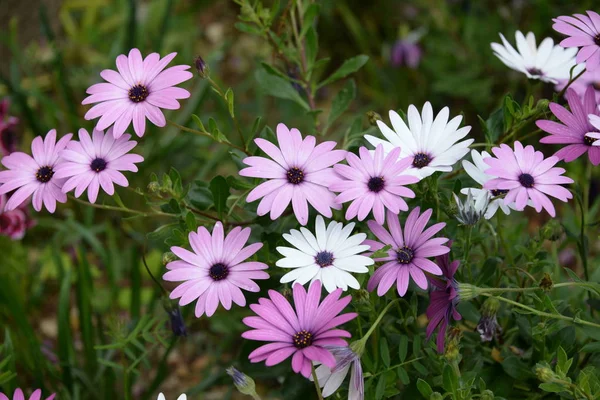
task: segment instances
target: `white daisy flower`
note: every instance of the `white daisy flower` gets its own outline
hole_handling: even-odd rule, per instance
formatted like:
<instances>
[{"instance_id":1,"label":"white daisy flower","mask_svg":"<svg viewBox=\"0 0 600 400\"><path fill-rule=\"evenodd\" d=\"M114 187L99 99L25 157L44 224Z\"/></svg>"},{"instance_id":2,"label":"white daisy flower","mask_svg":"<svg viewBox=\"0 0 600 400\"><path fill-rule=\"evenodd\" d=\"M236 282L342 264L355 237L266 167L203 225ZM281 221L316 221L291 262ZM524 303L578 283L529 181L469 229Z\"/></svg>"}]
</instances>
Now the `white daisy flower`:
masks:
<instances>
[{"instance_id":1,"label":"white daisy flower","mask_svg":"<svg viewBox=\"0 0 600 400\"><path fill-rule=\"evenodd\" d=\"M482 186L481 188L465 188L461 189L461 194L467 194L471 193L474 199L476 210L483 210L487 206L484 216L485 219L492 219L499 207L506 215L510 214L510 210L514 209L514 203L506 205L503 197L509 190L493 190L483 189L483 185L489 180L496 178L483 172L490 167L483 160L491 156L488 152L484 151L480 153L475 150L471 150L471 156L474 163L463 159L462 164L465 170L470 177Z\"/></svg>"},{"instance_id":2,"label":"white daisy flower","mask_svg":"<svg viewBox=\"0 0 600 400\"><path fill-rule=\"evenodd\" d=\"M187 398L186 394L182 394L176 399L179 400L187 400ZM162 393L161 392L158 396L157 400L166 400L164 394Z\"/></svg>"},{"instance_id":3,"label":"white daisy flower","mask_svg":"<svg viewBox=\"0 0 600 400\"><path fill-rule=\"evenodd\" d=\"M381 121L377 121L378 126L386 140L369 135L365 135L365 139L375 146L382 143L386 154L396 147L401 147L400 158L411 157L412 161L411 167L404 172L416 176L421 179L431 175L437 171L450 172L454 164L468 153L468 147L474 139L459 141L469 133L471 126L466 126L458 128L462 120L462 116L457 116L448 122L449 108L445 107L434 117L431 104L426 101L421 114L413 104L409 106L407 115L408 127L396 111L390 110L389 115L393 130Z\"/></svg>"},{"instance_id":4,"label":"white daisy flower","mask_svg":"<svg viewBox=\"0 0 600 400\"><path fill-rule=\"evenodd\" d=\"M536 46L536 41L534 33L530 31L525 37L521 31L516 31L515 35L516 39L517 50L509 43L500 32L500 36L503 44L495 43L490 43L494 53L505 65L514 70L522 72L530 79L537 79L545 82L556 83L560 80L570 79L570 70L576 63L575 57L578 49L577 47L565 48L555 44L551 38L546 38L541 42L539 47ZM578 64L572 75L575 76L586 67L582 64Z\"/></svg>"},{"instance_id":5,"label":"white daisy flower","mask_svg":"<svg viewBox=\"0 0 600 400\"><path fill-rule=\"evenodd\" d=\"M336 359L336 366L332 369L324 365L319 365L316 369L316 373L319 384L322 389L322 394L325 398L334 394L342 384L346 377L349 371L351 372L348 390L348 400L364 400L364 380L360 357L349 348L351 347L327 346L327 348ZM309 379L313 381L312 375Z\"/></svg>"},{"instance_id":6,"label":"white daisy flower","mask_svg":"<svg viewBox=\"0 0 600 400\"><path fill-rule=\"evenodd\" d=\"M371 247L361 244L368 235L361 233L350 236L355 224L351 223L345 226L341 223L332 220L326 228L323 217L319 215L316 219L315 229L316 236L303 226L298 230L292 229L289 234L283 234L284 239L295 247L277 247L277 251L285 257L275 263L279 267L293 269L281 278L280 283L295 282L303 285L310 281L320 280L329 293L340 287L345 291L350 287L354 289L360 289L359 283L350 272L363 273L369 272L367 266L375 264L370 257L359 255Z\"/></svg>"}]
</instances>

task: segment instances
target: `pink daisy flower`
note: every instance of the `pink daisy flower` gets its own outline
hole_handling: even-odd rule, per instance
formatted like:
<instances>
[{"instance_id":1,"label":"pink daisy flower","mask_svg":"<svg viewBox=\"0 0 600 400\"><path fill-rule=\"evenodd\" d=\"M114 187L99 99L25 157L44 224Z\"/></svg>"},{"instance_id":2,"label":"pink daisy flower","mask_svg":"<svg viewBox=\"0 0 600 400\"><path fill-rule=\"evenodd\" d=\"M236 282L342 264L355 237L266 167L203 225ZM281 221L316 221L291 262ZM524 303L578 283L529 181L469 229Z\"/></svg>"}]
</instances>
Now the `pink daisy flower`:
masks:
<instances>
[{"instance_id":1,"label":"pink daisy flower","mask_svg":"<svg viewBox=\"0 0 600 400\"><path fill-rule=\"evenodd\" d=\"M26 400L26 398L23 392L20 388L17 388L14 392L12 399L13 400ZM29 400L40 400L42 397L42 393L41 389L38 389L33 392L29 398ZM6 394L2 393L0 393L0 400L10 400L10 399ZM56 394L53 394L46 398L46 400L53 400Z\"/></svg>"},{"instance_id":2,"label":"pink daisy flower","mask_svg":"<svg viewBox=\"0 0 600 400\"><path fill-rule=\"evenodd\" d=\"M563 144L567 145L553 155L566 162L570 162L587 152L589 160L595 165L600 164L600 148L593 146L596 139L590 136L590 133L599 131L588 121L588 114L600 115L595 98L593 87L588 87L582 100L578 95L574 89L569 88L566 95L570 110L569 112L562 106L556 103L550 103L550 108L554 115L558 118L561 123L548 120L542 120L536 121L536 125L541 129L549 133L550 135L540 139L540 143L552 144Z\"/></svg>"},{"instance_id":3,"label":"pink daisy flower","mask_svg":"<svg viewBox=\"0 0 600 400\"><path fill-rule=\"evenodd\" d=\"M420 215L420 208L416 207L410 213L406 220L403 232L398 217L388 210L387 223L389 232L383 226L372 220L368 222L369 229L381 241L365 240L364 244L369 245L372 252L379 250L387 245L391 246L386 257L374 259L377 261L386 261L383 265L377 269L368 282L367 289L372 292L377 286L377 296L383 296L396 282L398 294L402 297L406 294L411 277L420 288L427 289L428 282L424 272L436 275L442 275L443 271L433 262L427 258L448 253L450 249L442 244L448 242L447 238L431 238L445 227L446 223L437 223L424 230L432 214L432 208Z\"/></svg>"},{"instance_id":4,"label":"pink daisy flower","mask_svg":"<svg viewBox=\"0 0 600 400\"><path fill-rule=\"evenodd\" d=\"M576 60L578 64L585 62L587 71L593 71L600 66L600 15L593 11L587 11L588 16L581 14L574 14L574 16L561 16L554 19L553 29L570 37L561 41L560 45L564 47L580 47Z\"/></svg>"},{"instance_id":5,"label":"pink daisy flower","mask_svg":"<svg viewBox=\"0 0 600 400\"><path fill-rule=\"evenodd\" d=\"M572 196L571 192L559 184L573 183L572 179L562 175L566 169L554 167L556 163L560 161L555 155L545 159L542 153L534 150L533 146L529 145L524 148L520 141L515 141L514 150L504 143L492 149L492 151L496 157L490 157L483 160L491 167L485 170L486 174L497 177L486 182L483 188L494 190L508 190L504 199L505 204L514 204L516 210L522 211L530 199L538 213L544 208L553 218L555 215L555 209L548 196L555 197L562 201L567 202Z\"/></svg>"},{"instance_id":6,"label":"pink daisy flower","mask_svg":"<svg viewBox=\"0 0 600 400\"><path fill-rule=\"evenodd\" d=\"M71 141L61 153L63 161L56 169L55 177L60 178L68 178L62 187L62 191L66 193L74 189L77 198L87 189L88 198L91 203L96 202L100 186L109 196L114 194L114 183L120 186L127 187L129 183L127 179L120 171L138 172L138 168L135 164L143 161L143 157L136 154L126 154L138 144L129 140L131 136L127 134L115 139L112 133L110 127L106 134L94 128L92 138L84 128L79 130L79 141Z\"/></svg>"},{"instance_id":7,"label":"pink daisy flower","mask_svg":"<svg viewBox=\"0 0 600 400\"><path fill-rule=\"evenodd\" d=\"M189 235L189 240L193 253L181 247L171 247L171 251L181 259L167 264L168 272L163 275L163 279L167 281L184 282L174 289L169 296L173 299L180 298L179 305L184 306L197 299L195 310L196 317L201 317L205 312L208 317L213 316L220 302L226 310L230 310L233 302L243 307L247 303L241 289L257 293L261 288L253 281L257 279L268 279L269 275L262 270L269 268L265 263L252 261L244 262L262 247L262 243L254 243L244 248L252 230L248 228L235 227L225 238L222 222L216 222L212 234L204 227L199 227L197 233L192 231Z\"/></svg>"},{"instance_id":8,"label":"pink daisy flower","mask_svg":"<svg viewBox=\"0 0 600 400\"><path fill-rule=\"evenodd\" d=\"M357 216L360 221L364 220L372 209L376 222L382 225L385 221L385 209L389 210L394 214L408 210L408 205L401 196L415 198L415 193L402 185L415 183L419 181L419 177L402 174L409 167L413 161L408 157L398 160L401 151L400 147L395 147L384 158L384 148L380 143L372 155L366 147L359 148L360 158L351 152L347 153L346 158L349 165L336 164L333 170L344 179L337 181L330 185L330 190L341 193L334 199L339 203L352 202L348 208L345 217L348 221Z\"/></svg>"},{"instance_id":9,"label":"pink daisy flower","mask_svg":"<svg viewBox=\"0 0 600 400\"><path fill-rule=\"evenodd\" d=\"M239 175L247 177L264 178L269 179L250 192L247 197L247 202L252 202L262 198L257 210L257 214L262 216L269 212L272 220L279 218L291 201L295 216L302 225L306 225L308 218L308 202L320 213L327 218L332 218L332 208L337 209L342 207L335 202L335 194L329 191L328 187L339 178L331 167L335 164L343 160L346 154L345 150L333 150L337 143L333 141L327 141L315 146L316 140L314 136L307 136L303 140L300 131L294 128L290 130L281 122L277 127L277 136L279 147L261 138L255 139L255 143L272 159L254 156L245 158L243 162L250 167L240 170Z\"/></svg>"},{"instance_id":10,"label":"pink daisy flower","mask_svg":"<svg viewBox=\"0 0 600 400\"><path fill-rule=\"evenodd\" d=\"M269 290L269 299L263 298L259 299L259 304L254 304L249 307L258 315L244 318L242 322L253 329L243 333L242 337L246 339L269 342L250 353L249 358L252 363L264 361L267 366L272 366L278 364L292 356L292 367L295 373L299 373L308 378L311 374L311 368L312 362L320 363L330 368L334 368L336 364L335 356L324 346L347 346L347 342L343 338L351 337L350 333L344 330L334 328L355 318L357 313L349 313L338 315L351 301L351 295L340 299L342 289L338 289L328 295L320 303L321 289L321 281L316 281L309 286L308 293L300 283L293 286L294 309L286 298L274 290Z\"/></svg>"},{"instance_id":11,"label":"pink daisy flower","mask_svg":"<svg viewBox=\"0 0 600 400\"><path fill-rule=\"evenodd\" d=\"M117 139L123 134L133 120L134 132L140 137L144 135L145 130L146 118L155 125L161 127L165 126L166 121L161 109L175 110L180 107L178 100L187 98L191 95L187 90L174 86L192 78L192 73L186 70L191 67L187 65L178 65L164 70L177 53L172 53L161 59L158 53L152 53L143 59L139 50L135 48L130 50L129 56L119 55L116 60L118 72L110 69L103 70L99 75L108 82L95 84L87 89L88 97L83 100L82 104L98 103L91 108L85 115L85 120L90 120L100 117L95 129L102 131L114 124L113 134Z\"/></svg>"},{"instance_id":12,"label":"pink daisy flower","mask_svg":"<svg viewBox=\"0 0 600 400\"><path fill-rule=\"evenodd\" d=\"M61 190L64 180L55 176L56 169L61 161L59 154L67 145L73 134L66 134L56 143L56 129L48 132L44 139L40 136L36 137L32 142L31 148L33 157L23 152L14 152L2 158L2 163L8 170L0 171L0 195L16 190L5 205L5 211L10 211L15 209L25 202L33 194L32 201L35 211L40 211L43 204L49 212L53 213L56 209L56 202L65 203L68 197Z\"/></svg>"}]
</instances>

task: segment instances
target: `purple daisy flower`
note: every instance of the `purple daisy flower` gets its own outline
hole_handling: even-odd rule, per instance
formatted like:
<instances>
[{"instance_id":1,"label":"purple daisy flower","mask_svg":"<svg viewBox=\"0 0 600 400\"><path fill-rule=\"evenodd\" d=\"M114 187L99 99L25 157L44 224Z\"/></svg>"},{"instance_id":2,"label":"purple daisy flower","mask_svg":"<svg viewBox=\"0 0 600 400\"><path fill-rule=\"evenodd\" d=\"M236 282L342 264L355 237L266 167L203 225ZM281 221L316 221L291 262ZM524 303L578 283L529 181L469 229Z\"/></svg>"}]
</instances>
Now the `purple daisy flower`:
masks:
<instances>
[{"instance_id":1,"label":"purple daisy flower","mask_svg":"<svg viewBox=\"0 0 600 400\"><path fill-rule=\"evenodd\" d=\"M205 312L208 317L213 316L220 302L226 310L231 309L232 302L245 307L246 301L241 289L257 293L261 288L253 281L259 279L268 279L269 275L262 270L269 268L265 263L245 260L252 256L262 247L262 243L255 243L244 247L251 233L251 228L234 227L225 237L222 222L216 222L212 234L204 227L199 227L197 232L190 232L189 239L193 252L180 247L171 247L171 251L181 259L167 264L168 271L163 275L163 279L167 281L183 282L170 293L170 299L180 298L179 305L184 306L197 299L195 310L196 317L201 317Z\"/></svg>"},{"instance_id":2,"label":"purple daisy flower","mask_svg":"<svg viewBox=\"0 0 600 400\"><path fill-rule=\"evenodd\" d=\"M250 167L240 170L239 175L247 177L264 178L269 179L250 192L247 197L247 202L252 202L262 198L257 210L257 214L262 216L269 212L272 220L279 218L291 201L295 216L302 225L306 225L308 218L308 202L320 213L327 218L332 218L332 208L337 209L342 207L335 202L335 194L329 191L328 187L339 178L331 167L345 158L346 150L333 150L337 143L333 141L327 141L315 146L316 140L314 136L308 136L303 139L299 130L294 128L290 130L281 122L277 127L277 136L279 147L261 138L255 139L255 143L272 159L254 156L245 158L243 162Z\"/></svg>"},{"instance_id":3,"label":"purple daisy flower","mask_svg":"<svg viewBox=\"0 0 600 400\"><path fill-rule=\"evenodd\" d=\"M343 338L351 337L350 333L344 330L334 328L355 318L357 313L349 313L338 315L351 301L351 295L340 299L342 289L338 289L328 295L320 303L321 289L321 281L316 281L309 286L308 293L300 283L293 286L294 309L286 298L274 290L269 290L269 299L263 298L259 299L259 304L254 304L249 307L258 315L244 318L242 322L253 329L243 333L242 337L246 339L269 342L250 353L249 358L252 363L266 361L266 366L272 366L278 364L292 356L292 367L295 373L299 373L308 378L311 374L311 368L312 362L320 363L332 369L336 366L336 359L325 346L347 346L347 342Z\"/></svg>"},{"instance_id":4,"label":"purple daisy flower","mask_svg":"<svg viewBox=\"0 0 600 400\"><path fill-rule=\"evenodd\" d=\"M408 206L401 196L415 198L415 193L402 185L415 183L419 181L418 177L402 174L405 170L411 166L412 160L408 157L398 161L401 150L399 147L394 148L384 158L384 148L380 143L372 155L365 146L359 149L360 158L352 153L347 153L346 158L349 165L338 164L334 166L334 171L344 179L335 182L328 188L336 192L342 192L334 199L339 203L352 202L346 212L345 218L349 220L357 216L360 221L364 220L372 209L376 222L382 225L385 221L385 213L386 209L397 215L401 211L408 211Z\"/></svg>"},{"instance_id":5,"label":"purple daisy flower","mask_svg":"<svg viewBox=\"0 0 600 400\"><path fill-rule=\"evenodd\" d=\"M456 321L463 319L456 308L460 299L457 287L457 283L454 276L461 262L457 260L450 262L449 253L436 257L436 262L442 271L442 274L445 279L441 279L436 277L428 276L428 280L434 286L430 292L430 303L426 311L429 321L426 331L428 340L436 328L439 328L436 341L438 353L443 353L447 328L452 319ZM450 241L448 247L453 243Z\"/></svg>"},{"instance_id":6,"label":"purple daisy flower","mask_svg":"<svg viewBox=\"0 0 600 400\"><path fill-rule=\"evenodd\" d=\"M593 11L587 11L588 16L581 14L575 14L572 16L561 16L554 19L553 29L570 37L561 41L560 45L564 47L580 47L576 60L578 64L585 62L587 71L593 71L600 66L600 15Z\"/></svg>"},{"instance_id":7,"label":"purple daisy flower","mask_svg":"<svg viewBox=\"0 0 600 400\"><path fill-rule=\"evenodd\" d=\"M420 288L427 289L427 279L424 272L436 275L442 275L442 271L437 265L427 258L447 253L451 250L442 244L448 242L447 238L431 238L445 227L446 223L437 223L424 230L432 214L432 208L420 215L420 208L416 207L409 215L405 223L403 232L397 215L388 211L387 224L389 232L381 225L372 220L367 223L372 233L381 241L365 240L364 244L369 245L372 252L379 250L387 245L391 246L386 257L374 259L377 261L386 261L383 265L376 270L368 282L367 289L372 292L377 286L377 296L383 296L396 282L398 294L402 297L406 294L411 277Z\"/></svg>"},{"instance_id":8,"label":"purple daisy flower","mask_svg":"<svg viewBox=\"0 0 600 400\"><path fill-rule=\"evenodd\" d=\"M186 70L191 67L187 65L179 65L164 69L178 53L172 53L161 59L158 53L152 53L143 59L139 50L135 48L130 50L129 55L119 55L116 60L118 72L110 69L103 70L99 75L108 82L91 85L86 91L90 96L83 100L82 104L98 103L91 108L85 115L85 120L90 120L100 117L95 129L102 131L114 124L113 134L117 139L123 134L133 120L134 132L140 137L144 135L145 130L146 118L155 125L161 127L166 126L166 120L160 108L174 110L180 107L178 100L187 98L191 95L187 90L174 86L192 78L193 74Z\"/></svg>"},{"instance_id":9,"label":"purple daisy flower","mask_svg":"<svg viewBox=\"0 0 600 400\"><path fill-rule=\"evenodd\" d=\"M59 154L67 145L71 139L72 134L65 135L56 143L56 130L52 129L44 139L40 136L34 139L31 146L32 156L22 152L15 152L2 158L2 163L8 170L0 171L0 195L16 190L5 205L5 211L10 211L15 209L25 202L33 194L32 201L35 211L40 211L43 204L47 210L52 213L56 210L56 202L65 203L68 197L61 190L64 179L60 179L55 176L56 169L61 161Z\"/></svg>"},{"instance_id":10,"label":"purple daisy flower","mask_svg":"<svg viewBox=\"0 0 600 400\"><path fill-rule=\"evenodd\" d=\"M597 116L600 115L594 92L594 88L590 86L586 91L583 100L579 97L574 89L568 88L566 96L571 111L567 111L564 107L556 103L550 103L550 108L554 115L558 118L561 123L548 120L542 120L536 121L536 125L541 129L549 133L550 135L540 139L540 143L551 144L567 144L553 155L566 162L570 162L587 152L589 160L594 165L600 164L600 148L593 146L596 139L588 134L599 131L588 121L588 115L592 114Z\"/></svg>"},{"instance_id":11,"label":"purple daisy flower","mask_svg":"<svg viewBox=\"0 0 600 400\"><path fill-rule=\"evenodd\" d=\"M548 196L555 197L565 202L572 198L571 192L559 184L573 183L572 179L562 175L566 170L553 166L560 161L558 157L552 156L545 159L541 151L535 151L532 145L524 146L518 141L514 142L514 151L507 144L502 144L498 147L493 148L492 151L496 157L490 157L483 160L491 167L485 170L486 174L497 177L486 182L483 188L493 190L508 190L504 198L505 204L514 204L516 210L522 211L530 199L537 212L541 212L543 207L553 218L555 214L555 209Z\"/></svg>"},{"instance_id":12,"label":"purple daisy flower","mask_svg":"<svg viewBox=\"0 0 600 400\"><path fill-rule=\"evenodd\" d=\"M94 129L91 137L85 129L79 129L79 141L72 141L68 144L67 149L60 152L63 162L56 168L55 177L60 178L68 178L62 188L62 192L67 193L75 188L75 196L79 197L87 188L88 199L92 204L96 202L100 186L109 196L114 194L114 183L120 186L127 187L129 183L125 176L119 171L126 171L137 172L139 168L134 164L144 161L142 156L135 154L126 154L138 144L129 140L131 136L127 134L115 139L112 133L112 127L105 134L101 131Z\"/></svg>"}]
</instances>

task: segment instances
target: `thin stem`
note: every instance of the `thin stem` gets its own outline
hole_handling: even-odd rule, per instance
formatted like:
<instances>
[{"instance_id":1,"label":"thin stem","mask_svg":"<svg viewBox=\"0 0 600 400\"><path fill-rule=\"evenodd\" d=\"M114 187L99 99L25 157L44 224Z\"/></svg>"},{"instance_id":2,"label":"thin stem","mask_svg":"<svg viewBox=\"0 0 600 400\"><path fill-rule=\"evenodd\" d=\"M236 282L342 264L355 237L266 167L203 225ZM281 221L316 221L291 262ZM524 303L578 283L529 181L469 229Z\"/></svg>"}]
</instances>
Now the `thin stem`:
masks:
<instances>
[{"instance_id":1,"label":"thin stem","mask_svg":"<svg viewBox=\"0 0 600 400\"><path fill-rule=\"evenodd\" d=\"M482 295L495 298L499 300L528 311L539 316L543 317L556 319L573 322L573 323L583 325L590 326L596 328L600 328L600 324L597 324L589 321L583 320L578 317L570 317L560 314L555 314L549 313L542 311L537 310L533 308L512 300L506 298L501 296L495 296L490 294L482 293Z\"/></svg>"},{"instance_id":2,"label":"thin stem","mask_svg":"<svg viewBox=\"0 0 600 400\"><path fill-rule=\"evenodd\" d=\"M224 223L226 223L219 218L210 214L194 208L188 205L184 206L189 210L195 214L205 217L212 220L217 221Z\"/></svg>"},{"instance_id":3,"label":"thin stem","mask_svg":"<svg viewBox=\"0 0 600 400\"><path fill-rule=\"evenodd\" d=\"M167 123L183 131L192 133L203 136L208 137L214 140L214 138L209 132L201 131L185 127L170 120L167 120ZM233 148L237 149L243 152L248 155L251 155L247 150L228 141L223 141L225 142L218 142L220 143L224 143L229 146Z\"/></svg>"},{"instance_id":4,"label":"thin stem","mask_svg":"<svg viewBox=\"0 0 600 400\"><path fill-rule=\"evenodd\" d=\"M564 94L571 85L571 84L585 73L586 69L584 69L577 75L571 79L569 81L565 87L559 92L558 96L559 98L563 97Z\"/></svg>"},{"instance_id":5,"label":"thin stem","mask_svg":"<svg viewBox=\"0 0 600 400\"><path fill-rule=\"evenodd\" d=\"M234 113L231 116L232 119L237 131L242 144L245 150L244 150L246 153L247 146L241 129L237 119ZM228 103L228 99L226 98L225 94L217 83L209 76L206 78L211 85L217 92L222 99L227 103Z\"/></svg>"},{"instance_id":6,"label":"thin stem","mask_svg":"<svg viewBox=\"0 0 600 400\"><path fill-rule=\"evenodd\" d=\"M175 217L175 215L162 212L159 211L147 212L120 207L101 204L90 203L84 200L79 199L71 195L67 196L72 200L78 203L95 208L99 209L124 212L144 217L156 216Z\"/></svg>"},{"instance_id":7,"label":"thin stem","mask_svg":"<svg viewBox=\"0 0 600 400\"><path fill-rule=\"evenodd\" d=\"M311 363L311 369L312 375L316 390L317 394L319 400L323 400L323 398L320 385L318 379L316 372L316 369L314 368L314 364Z\"/></svg>"},{"instance_id":8,"label":"thin stem","mask_svg":"<svg viewBox=\"0 0 600 400\"><path fill-rule=\"evenodd\" d=\"M146 270L156 285L160 288L162 293L166 296L168 296L168 292L166 290L162 285L154 276L150 270L150 269L147 263L145 255L145 246L144 249L142 253L142 260Z\"/></svg>"},{"instance_id":9,"label":"thin stem","mask_svg":"<svg viewBox=\"0 0 600 400\"><path fill-rule=\"evenodd\" d=\"M389 309L394 305L394 303L398 302L398 299L395 299L386 306L379 315L378 317L372 325L367 332L360 340L364 342L368 339L371 334L373 333L380 322Z\"/></svg>"},{"instance_id":10,"label":"thin stem","mask_svg":"<svg viewBox=\"0 0 600 400\"><path fill-rule=\"evenodd\" d=\"M522 288L481 288L484 292L489 293L493 293L516 292L526 292L530 291L543 290L543 288L539 287L528 287ZM558 283L553 285L552 288L558 288L572 286L580 286L585 287L587 282L564 282Z\"/></svg>"}]
</instances>

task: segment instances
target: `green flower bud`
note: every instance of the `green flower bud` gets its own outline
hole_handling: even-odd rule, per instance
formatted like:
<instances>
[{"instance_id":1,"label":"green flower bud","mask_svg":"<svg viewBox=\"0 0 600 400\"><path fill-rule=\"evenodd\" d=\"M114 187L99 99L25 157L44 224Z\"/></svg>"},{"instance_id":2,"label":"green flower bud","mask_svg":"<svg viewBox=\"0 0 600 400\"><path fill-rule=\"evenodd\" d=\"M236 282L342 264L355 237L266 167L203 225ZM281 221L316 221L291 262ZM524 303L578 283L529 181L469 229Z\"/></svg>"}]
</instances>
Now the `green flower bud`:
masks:
<instances>
[{"instance_id":1,"label":"green flower bud","mask_svg":"<svg viewBox=\"0 0 600 400\"><path fill-rule=\"evenodd\" d=\"M437 392L433 392L430 396L429 399L432 400L442 400L444 398L441 393Z\"/></svg>"},{"instance_id":2,"label":"green flower bud","mask_svg":"<svg viewBox=\"0 0 600 400\"><path fill-rule=\"evenodd\" d=\"M155 181L148 183L147 188L148 192L153 193L153 194L160 193L161 189L161 187L159 183Z\"/></svg>"},{"instance_id":3,"label":"green flower bud","mask_svg":"<svg viewBox=\"0 0 600 400\"><path fill-rule=\"evenodd\" d=\"M462 333L459 329L455 327L451 327L448 331L446 341L446 346L444 352L444 356L449 363L455 362L459 362L461 357L460 352L460 341L462 337Z\"/></svg>"},{"instance_id":4,"label":"green flower bud","mask_svg":"<svg viewBox=\"0 0 600 400\"><path fill-rule=\"evenodd\" d=\"M458 283L457 285L460 298L461 301L467 301L472 299L478 296L481 291L481 289L476 286L466 283Z\"/></svg>"},{"instance_id":5,"label":"green flower bud","mask_svg":"<svg viewBox=\"0 0 600 400\"><path fill-rule=\"evenodd\" d=\"M235 387L237 388L239 392L246 395L257 396L254 380L250 377L239 371L232 366L226 369L227 374L231 376L233 379Z\"/></svg>"},{"instance_id":6,"label":"green flower bud","mask_svg":"<svg viewBox=\"0 0 600 400\"><path fill-rule=\"evenodd\" d=\"M551 219L542 227L540 231L540 235L542 239L547 239L551 241L558 241L564 232L564 228L559 221L555 219Z\"/></svg>"},{"instance_id":7,"label":"green flower bud","mask_svg":"<svg viewBox=\"0 0 600 400\"><path fill-rule=\"evenodd\" d=\"M374 111L369 111L366 113L369 123L373 126L377 126L377 121L383 120L382 119L380 115Z\"/></svg>"},{"instance_id":8,"label":"green flower bud","mask_svg":"<svg viewBox=\"0 0 600 400\"><path fill-rule=\"evenodd\" d=\"M554 381L554 380L556 376L554 372L547 363L538 363L534 369L534 371L538 379L543 382L548 383Z\"/></svg>"},{"instance_id":9,"label":"green flower bud","mask_svg":"<svg viewBox=\"0 0 600 400\"><path fill-rule=\"evenodd\" d=\"M493 392L489 390L484 390L481 394L480 399L483 400L494 400L494 396L495 397Z\"/></svg>"},{"instance_id":10,"label":"green flower bud","mask_svg":"<svg viewBox=\"0 0 600 400\"><path fill-rule=\"evenodd\" d=\"M162 254L162 262L165 266L169 263L173 261L177 260L177 258L174 253L173 253L169 251Z\"/></svg>"},{"instance_id":11,"label":"green flower bud","mask_svg":"<svg viewBox=\"0 0 600 400\"><path fill-rule=\"evenodd\" d=\"M540 280L539 287L546 292L548 292L552 290L553 286L553 282L549 274L545 273L543 278Z\"/></svg>"}]
</instances>

